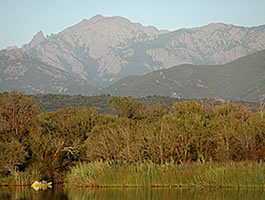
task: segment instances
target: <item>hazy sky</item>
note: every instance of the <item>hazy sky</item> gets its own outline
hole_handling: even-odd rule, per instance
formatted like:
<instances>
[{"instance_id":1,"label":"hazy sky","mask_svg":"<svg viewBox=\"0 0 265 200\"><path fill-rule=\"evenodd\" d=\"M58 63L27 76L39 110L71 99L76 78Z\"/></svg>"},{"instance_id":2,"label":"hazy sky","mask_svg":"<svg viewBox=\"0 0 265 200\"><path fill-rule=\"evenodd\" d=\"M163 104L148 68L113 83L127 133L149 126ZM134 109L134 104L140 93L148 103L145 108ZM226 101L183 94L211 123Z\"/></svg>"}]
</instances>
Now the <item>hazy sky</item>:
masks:
<instances>
[{"instance_id":1,"label":"hazy sky","mask_svg":"<svg viewBox=\"0 0 265 200\"><path fill-rule=\"evenodd\" d=\"M195 27L205 25L210 23L219 22L245 26L253 26L265 24L265 0L0 0L0 49L15 45L20 47L24 44L29 42L36 33L41 30L46 35L53 33L57 33L68 27L77 23L84 19L88 19L97 14L108 16L120 16L128 18L131 22L139 22L143 25L152 25L160 29L174 30L185 27Z\"/></svg>"}]
</instances>

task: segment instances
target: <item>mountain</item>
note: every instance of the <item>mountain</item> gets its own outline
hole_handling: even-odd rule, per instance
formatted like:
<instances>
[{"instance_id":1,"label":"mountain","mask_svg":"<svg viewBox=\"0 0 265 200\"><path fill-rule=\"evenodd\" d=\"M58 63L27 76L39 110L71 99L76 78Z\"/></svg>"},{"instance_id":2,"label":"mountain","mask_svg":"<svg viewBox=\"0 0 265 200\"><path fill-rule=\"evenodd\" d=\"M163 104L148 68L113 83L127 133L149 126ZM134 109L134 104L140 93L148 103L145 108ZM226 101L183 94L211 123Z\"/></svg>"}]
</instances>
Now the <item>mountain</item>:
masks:
<instances>
[{"instance_id":1,"label":"mountain","mask_svg":"<svg viewBox=\"0 0 265 200\"><path fill-rule=\"evenodd\" d=\"M257 102L260 95L264 100L265 94L265 50L262 50L250 55L242 57L226 64L220 65L198 65L184 64L167 69L160 70L140 76L129 76L118 81L106 89L105 93L117 96L128 96L139 97L156 95L169 96L180 98L196 99L205 98L218 98L234 100L240 100Z\"/></svg>"},{"instance_id":2,"label":"mountain","mask_svg":"<svg viewBox=\"0 0 265 200\"><path fill-rule=\"evenodd\" d=\"M84 80L76 77L69 73L39 61L32 58L26 54L20 49L16 48L13 48L9 50L4 50L0 51L0 93L5 92L9 92L14 90L23 91L28 94L52 93L55 94L74 94L91 95L96 94L99 92L97 88L89 84Z\"/></svg>"},{"instance_id":3,"label":"mountain","mask_svg":"<svg viewBox=\"0 0 265 200\"><path fill-rule=\"evenodd\" d=\"M124 67L126 67L129 63L128 59L134 54L134 50L128 45L143 41L150 40L165 32L166 31L160 31L151 26L145 27L137 23L132 23L127 19L120 17L105 17L98 15L88 20L83 20L78 24L66 29L58 34L49 36L45 39L42 32L37 33L29 44L23 46L23 50L33 57L49 64L63 70L70 72L75 75L98 85L106 85L117 79L128 75L128 73L121 75Z\"/></svg>"},{"instance_id":4,"label":"mountain","mask_svg":"<svg viewBox=\"0 0 265 200\"><path fill-rule=\"evenodd\" d=\"M142 75L156 70L169 68L173 66L186 63L193 64L223 64L243 56L265 49L265 25L250 28L218 23L196 28L184 29L173 31L160 30L151 26L143 26L138 23L132 23L128 19L121 17L106 17L98 15L88 20L84 20L79 23L64 30L57 34L53 34L45 37L43 33L39 32L35 35L30 43L23 46L22 50L32 57L55 67L68 72L97 86L108 86L116 81L129 75Z\"/></svg>"}]
</instances>

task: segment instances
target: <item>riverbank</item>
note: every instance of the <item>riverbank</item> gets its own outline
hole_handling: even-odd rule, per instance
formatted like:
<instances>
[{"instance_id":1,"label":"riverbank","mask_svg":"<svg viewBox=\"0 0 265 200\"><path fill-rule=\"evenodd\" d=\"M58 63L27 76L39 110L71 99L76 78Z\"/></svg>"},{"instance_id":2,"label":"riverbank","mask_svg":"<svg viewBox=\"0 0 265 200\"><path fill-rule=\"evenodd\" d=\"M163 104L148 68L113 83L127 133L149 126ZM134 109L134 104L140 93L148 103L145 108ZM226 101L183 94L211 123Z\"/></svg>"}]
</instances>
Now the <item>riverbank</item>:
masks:
<instances>
[{"instance_id":1,"label":"riverbank","mask_svg":"<svg viewBox=\"0 0 265 200\"><path fill-rule=\"evenodd\" d=\"M65 176L64 185L68 187L113 188L121 188L154 187L183 188L187 187L202 188L265 188L265 162L224 162L220 163L216 162L211 162L201 163L199 162L180 164L167 163L162 165L155 164L151 161L137 164L131 164L124 162L104 162L82 163L72 168L70 172ZM19 173L17 177L12 176L6 177L0 177L0 186L29 185L29 179L40 179L35 175L27 173Z\"/></svg>"},{"instance_id":2,"label":"riverbank","mask_svg":"<svg viewBox=\"0 0 265 200\"><path fill-rule=\"evenodd\" d=\"M134 165L119 162L113 163L96 162L92 163L85 163L75 167L71 171L66 177L65 184L69 186L82 187L161 187L203 187L210 188L208 187L219 188L248 188L261 187L265 188L265 163L251 162L238 162L215 163L211 162L205 163L192 163L177 165L169 163L162 165L157 165L151 162L147 162Z\"/></svg>"}]
</instances>

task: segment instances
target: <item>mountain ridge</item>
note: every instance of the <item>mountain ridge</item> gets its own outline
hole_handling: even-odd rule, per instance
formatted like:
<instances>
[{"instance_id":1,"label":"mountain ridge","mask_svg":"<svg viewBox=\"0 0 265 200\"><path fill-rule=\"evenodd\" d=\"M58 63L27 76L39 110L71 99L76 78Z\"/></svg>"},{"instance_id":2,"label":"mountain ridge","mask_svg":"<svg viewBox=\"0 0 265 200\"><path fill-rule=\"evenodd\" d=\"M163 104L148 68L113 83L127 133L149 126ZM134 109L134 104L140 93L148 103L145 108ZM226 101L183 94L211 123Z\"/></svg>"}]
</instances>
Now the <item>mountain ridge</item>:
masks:
<instances>
[{"instance_id":1,"label":"mountain ridge","mask_svg":"<svg viewBox=\"0 0 265 200\"><path fill-rule=\"evenodd\" d=\"M259 97L265 98L265 50L262 50L250 55L239 58L229 63L221 65L198 65L184 64L172 67L168 69L164 69L149 73L145 75L137 76L129 76L116 82L112 85L105 89L105 93L116 96L132 96L138 98L146 96L158 95L189 99L212 98L220 98L224 99L250 101L257 102Z\"/></svg>"},{"instance_id":2,"label":"mountain ridge","mask_svg":"<svg viewBox=\"0 0 265 200\"><path fill-rule=\"evenodd\" d=\"M87 83L87 81L78 78L64 71L34 59L29 56L22 51L22 49L14 48L13 49L0 51L0 93L5 92L10 92L14 90L22 91L28 94L40 94L44 93L63 94L76 94L89 95L98 94L99 90L95 87Z\"/></svg>"},{"instance_id":3,"label":"mountain ridge","mask_svg":"<svg viewBox=\"0 0 265 200\"><path fill-rule=\"evenodd\" d=\"M192 28L183 28L178 30L172 31L159 30L152 26L143 26L139 23L134 23L125 18L117 16L111 17L105 17L100 14L89 19L82 20L81 22L65 29L58 33L46 37L44 41L38 42L30 41L38 45L27 44L22 47L24 51L34 58L42 61L72 74L89 82L101 87L109 86L116 81L129 75L142 75L160 69L165 69L177 65L186 63L195 64L224 64L242 56L248 55L260 50L265 49L265 25L248 28L229 24L215 23L204 26Z\"/></svg>"}]
</instances>

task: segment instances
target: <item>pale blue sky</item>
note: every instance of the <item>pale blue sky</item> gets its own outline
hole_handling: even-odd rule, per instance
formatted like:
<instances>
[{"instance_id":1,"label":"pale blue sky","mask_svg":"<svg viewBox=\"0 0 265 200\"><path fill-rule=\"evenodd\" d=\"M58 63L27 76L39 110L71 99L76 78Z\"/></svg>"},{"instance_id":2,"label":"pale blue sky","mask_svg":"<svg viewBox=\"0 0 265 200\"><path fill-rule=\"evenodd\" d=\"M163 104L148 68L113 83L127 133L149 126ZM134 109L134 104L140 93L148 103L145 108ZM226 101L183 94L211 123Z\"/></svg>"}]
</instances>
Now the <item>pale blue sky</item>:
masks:
<instances>
[{"instance_id":1,"label":"pale blue sky","mask_svg":"<svg viewBox=\"0 0 265 200\"><path fill-rule=\"evenodd\" d=\"M97 14L108 16L120 16L125 17L134 22L139 22L143 25L152 25L160 29L176 30L180 28L199 27L210 23L219 22L233 24L243 26L255 26L265 24L265 0L129 0L38 0L0 0L0 49L15 45L20 47L24 44L29 42L36 33L41 30L46 35L53 33L57 33L68 27L77 23L84 19L88 19Z\"/></svg>"}]
</instances>

